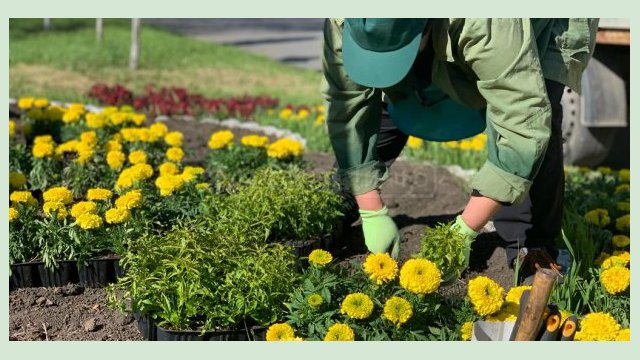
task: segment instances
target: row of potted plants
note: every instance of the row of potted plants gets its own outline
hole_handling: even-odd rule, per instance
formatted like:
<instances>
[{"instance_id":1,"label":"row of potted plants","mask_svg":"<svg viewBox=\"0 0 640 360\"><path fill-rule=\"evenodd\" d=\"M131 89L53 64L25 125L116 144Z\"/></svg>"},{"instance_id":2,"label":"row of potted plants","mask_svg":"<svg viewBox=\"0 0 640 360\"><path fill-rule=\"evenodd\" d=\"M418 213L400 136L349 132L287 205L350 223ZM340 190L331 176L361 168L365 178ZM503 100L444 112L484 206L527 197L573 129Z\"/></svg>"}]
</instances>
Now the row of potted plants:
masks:
<instances>
[{"instance_id":1,"label":"row of potted plants","mask_svg":"<svg viewBox=\"0 0 640 360\"><path fill-rule=\"evenodd\" d=\"M46 268L60 281L80 279L83 269L93 267L93 258L117 258L127 251L130 239L135 239L146 233L162 233L170 229L177 223L211 211L215 203L226 197L238 181L247 179L260 168L285 169L290 166L301 166L302 145L293 140L283 139L270 143L268 139L259 135L245 136L236 143L231 132L223 131L212 134L209 144L211 149L207 173L204 167L184 165L183 160L189 148L183 148L183 133L170 131L164 123L156 123L146 126L146 117L127 108L106 108L100 113L89 112L80 104L63 107L50 105L47 99L23 98L18 103L24 111L20 119L10 121L10 240L9 245L10 263L15 270L13 285L18 287L51 283L30 265ZM251 156L261 161L251 161L251 168L245 165ZM216 141L221 135L226 139L221 146ZM72 264L77 260L80 273Z\"/></svg>"}]
</instances>

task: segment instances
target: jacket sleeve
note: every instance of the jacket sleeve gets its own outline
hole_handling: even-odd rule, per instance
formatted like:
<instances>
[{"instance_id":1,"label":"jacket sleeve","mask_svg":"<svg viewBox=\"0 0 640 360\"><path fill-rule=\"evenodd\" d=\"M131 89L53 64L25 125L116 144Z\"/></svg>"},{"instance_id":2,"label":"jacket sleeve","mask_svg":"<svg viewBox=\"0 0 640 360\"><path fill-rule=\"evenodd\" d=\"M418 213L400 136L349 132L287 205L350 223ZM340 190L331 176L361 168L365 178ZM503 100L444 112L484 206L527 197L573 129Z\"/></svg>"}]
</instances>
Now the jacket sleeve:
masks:
<instances>
[{"instance_id":1,"label":"jacket sleeve","mask_svg":"<svg viewBox=\"0 0 640 360\"><path fill-rule=\"evenodd\" d=\"M338 167L337 175L340 182L355 195L361 194L378 188L388 175L388 171L386 165L378 160L376 150L382 110L382 95L380 90L366 87L357 84L349 79L344 69L342 59L342 21L338 19L329 19L325 21L323 53L323 68L324 78L322 82L322 92L326 102L327 114L327 124L330 141L336 156Z\"/></svg>"},{"instance_id":2,"label":"jacket sleeve","mask_svg":"<svg viewBox=\"0 0 640 360\"><path fill-rule=\"evenodd\" d=\"M465 21L459 39L458 47L466 63L477 77L477 88L486 101L487 107L486 113L488 142L488 159L472 180L472 187L485 196L501 202L512 203L520 202L527 193L543 159L551 132L551 111L532 27L529 19L475 19Z\"/></svg>"}]
</instances>

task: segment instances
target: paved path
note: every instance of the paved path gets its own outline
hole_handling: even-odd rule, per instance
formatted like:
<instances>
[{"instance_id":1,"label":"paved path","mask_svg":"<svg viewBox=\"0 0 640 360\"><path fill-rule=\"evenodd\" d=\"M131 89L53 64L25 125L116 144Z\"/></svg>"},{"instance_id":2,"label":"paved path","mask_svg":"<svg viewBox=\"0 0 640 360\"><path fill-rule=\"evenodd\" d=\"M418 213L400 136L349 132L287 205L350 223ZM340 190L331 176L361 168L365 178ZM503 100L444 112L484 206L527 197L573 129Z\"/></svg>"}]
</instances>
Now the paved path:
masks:
<instances>
[{"instance_id":1,"label":"paved path","mask_svg":"<svg viewBox=\"0 0 640 360\"><path fill-rule=\"evenodd\" d=\"M322 30L324 19L317 18L305 19L258 19L238 18L236 19L144 19L143 22L163 27L176 32L211 42L231 45L275 59L282 62L301 67L319 70L321 66L320 54L322 43Z\"/></svg>"}]
</instances>

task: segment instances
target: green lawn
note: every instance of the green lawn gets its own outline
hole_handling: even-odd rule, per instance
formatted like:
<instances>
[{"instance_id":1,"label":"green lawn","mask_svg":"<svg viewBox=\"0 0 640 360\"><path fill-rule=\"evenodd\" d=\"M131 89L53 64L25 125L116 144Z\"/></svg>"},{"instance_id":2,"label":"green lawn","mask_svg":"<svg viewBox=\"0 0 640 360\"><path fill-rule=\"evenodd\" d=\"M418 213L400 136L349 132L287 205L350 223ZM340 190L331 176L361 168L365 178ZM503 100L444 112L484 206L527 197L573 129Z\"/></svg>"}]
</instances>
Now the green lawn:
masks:
<instances>
[{"instance_id":1,"label":"green lawn","mask_svg":"<svg viewBox=\"0 0 640 360\"><path fill-rule=\"evenodd\" d=\"M149 84L160 86L178 86L210 96L257 95L268 95L280 98L282 103L307 104L320 104L319 82L322 74L314 71L291 67L262 56L251 54L229 46L217 45L185 37L143 24L140 69L135 71L128 70L130 39L130 22L123 19L104 19L104 40L99 46L95 37L94 19L52 19L52 31L43 32L42 19L10 19L10 97L42 96L57 100L89 102L85 95L93 83L100 82L110 84L119 83L137 92Z\"/></svg>"}]
</instances>

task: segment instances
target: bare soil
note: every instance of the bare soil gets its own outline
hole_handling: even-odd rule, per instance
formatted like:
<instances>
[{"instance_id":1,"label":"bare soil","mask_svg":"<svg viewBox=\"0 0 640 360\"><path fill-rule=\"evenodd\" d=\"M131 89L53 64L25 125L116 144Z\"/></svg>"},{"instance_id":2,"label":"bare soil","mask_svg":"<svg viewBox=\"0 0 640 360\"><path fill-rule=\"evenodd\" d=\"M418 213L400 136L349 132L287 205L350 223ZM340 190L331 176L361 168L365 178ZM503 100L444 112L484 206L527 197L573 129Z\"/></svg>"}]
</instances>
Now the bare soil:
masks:
<instances>
[{"instance_id":1,"label":"bare soil","mask_svg":"<svg viewBox=\"0 0 640 360\"><path fill-rule=\"evenodd\" d=\"M142 340L132 317L107 308L105 290L82 288L76 285L69 285L61 288L32 288L12 290L10 294L10 340ZM451 174L443 167L416 164L399 159L391 168L390 177L383 189L383 198L402 234L402 246L399 261L403 261L419 250L421 236L425 227L453 219L464 207L468 199L468 191L463 181ZM464 296L468 280L481 274L489 276L507 289L513 285L513 271L506 266L506 255L500 238L493 232L481 234L474 244L472 250L470 267L459 281L440 290L445 294ZM188 161L200 161L206 152L206 143L211 133L220 129L220 125L180 121L171 121L166 124L173 130L181 130L184 134ZM360 229L357 221L342 238L344 243L333 244L335 248L342 250L340 256L345 260L362 259L366 252ZM316 171L331 170L334 160L330 154L306 154ZM245 130L233 130L238 136L247 135Z\"/></svg>"}]
</instances>

